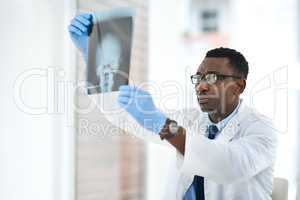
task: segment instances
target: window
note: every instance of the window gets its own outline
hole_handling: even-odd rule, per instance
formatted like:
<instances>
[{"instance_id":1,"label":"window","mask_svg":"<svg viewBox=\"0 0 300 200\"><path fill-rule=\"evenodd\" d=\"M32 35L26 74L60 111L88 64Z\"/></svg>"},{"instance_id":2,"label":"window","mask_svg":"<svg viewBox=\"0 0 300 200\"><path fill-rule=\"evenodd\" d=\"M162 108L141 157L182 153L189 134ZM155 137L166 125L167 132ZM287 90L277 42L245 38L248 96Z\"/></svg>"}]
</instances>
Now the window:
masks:
<instances>
[{"instance_id":1,"label":"window","mask_svg":"<svg viewBox=\"0 0 300 200\"><path fill-rule=\"evenodd\" d=\"M202 32L207 33L213 32L217 32L219 27L218 26L218 12L215 10L205 10L200 12L201 30Z\"/></svg>"}]
</instances>

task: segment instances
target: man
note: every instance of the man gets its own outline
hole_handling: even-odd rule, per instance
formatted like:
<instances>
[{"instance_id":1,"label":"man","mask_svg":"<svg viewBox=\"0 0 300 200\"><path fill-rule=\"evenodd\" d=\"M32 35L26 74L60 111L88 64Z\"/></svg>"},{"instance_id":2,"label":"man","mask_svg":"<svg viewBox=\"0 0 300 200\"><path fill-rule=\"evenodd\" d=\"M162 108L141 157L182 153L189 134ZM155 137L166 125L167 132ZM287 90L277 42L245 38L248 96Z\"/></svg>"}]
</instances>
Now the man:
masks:
<instances>
[{"instance_id":1,"label":"man","mask_svg":"<svg viewBox=\"0 0 300 200\"><path fill-rule=\"evenodd\" d=\"M169 187L166 191L165 199L190 200L271 200L273 176L272 175L276 152L277 142L277 135L270 120L247 106L240 97L246 86L246 81L248 73L248 63L242 54L232 49L226 48L218 48L207 52L195 75L191 76L191 80L195 88L200 109L188 109L169 116L158 109L153 102L151 95L147 92L135 86L120 86L117 100L122 109L128 114L128 123L131 117L143 130L147 130L145 135L150 135L157 140L159 138L177 149L177 164L173 166ZM142 130L136 127L126 131L131 132L147 140L149 139L137 133ZM88 36L86 29L82 30L84 37ZM115 125L119 125L115 120L111 120Z\"/></svg>"}]
</instances>

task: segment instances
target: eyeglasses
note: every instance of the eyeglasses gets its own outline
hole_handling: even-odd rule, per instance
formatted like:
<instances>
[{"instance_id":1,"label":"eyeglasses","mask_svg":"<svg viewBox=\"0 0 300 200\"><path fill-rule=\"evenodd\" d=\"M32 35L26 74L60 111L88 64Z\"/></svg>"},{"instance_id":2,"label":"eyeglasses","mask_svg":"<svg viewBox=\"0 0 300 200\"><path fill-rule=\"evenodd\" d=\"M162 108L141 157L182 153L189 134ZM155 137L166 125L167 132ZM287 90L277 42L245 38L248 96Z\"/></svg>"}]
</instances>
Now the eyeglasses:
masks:
<instances>
[{"instance_id":1,"label":"eyeglasses","mask_svg":"<svg viewBox=\"0 0 300 200\"><path fill-rule=\"evenodd\" d=\"M237 79L242 79L241 77L230 75L219 74L213 73L210 73L206 74L199 74L193 75L191 76L191 80L193 84L198 84L202 82L205 82L209 84L214 84L218 81L223 80L230 78Z\"/></svg>"}]
</instances>

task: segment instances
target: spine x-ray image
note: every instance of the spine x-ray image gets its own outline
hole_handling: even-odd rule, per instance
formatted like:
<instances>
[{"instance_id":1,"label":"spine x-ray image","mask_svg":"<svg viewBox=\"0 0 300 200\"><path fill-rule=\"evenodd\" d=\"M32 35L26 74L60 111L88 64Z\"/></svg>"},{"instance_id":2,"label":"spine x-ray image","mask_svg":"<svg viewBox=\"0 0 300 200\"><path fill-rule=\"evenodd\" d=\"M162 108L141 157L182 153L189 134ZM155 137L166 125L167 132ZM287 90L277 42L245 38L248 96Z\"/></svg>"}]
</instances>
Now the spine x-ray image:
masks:
<instances>
[{"instance_id":1,"label":"spine x-ray image","mask_svg":"<svg viewBox=\"0 0 300 200\"><path fill-rule=\"evenodd\" d=\"M94 26L89 39L88 56L88 66L87 79L88 83L87 92L89 94L101 93L117 91L119 86L122 85L128 84L130 66L133 25L133 12L129 9L114 9L116 10L95 13Z\"/></svg>"}]
</instances>

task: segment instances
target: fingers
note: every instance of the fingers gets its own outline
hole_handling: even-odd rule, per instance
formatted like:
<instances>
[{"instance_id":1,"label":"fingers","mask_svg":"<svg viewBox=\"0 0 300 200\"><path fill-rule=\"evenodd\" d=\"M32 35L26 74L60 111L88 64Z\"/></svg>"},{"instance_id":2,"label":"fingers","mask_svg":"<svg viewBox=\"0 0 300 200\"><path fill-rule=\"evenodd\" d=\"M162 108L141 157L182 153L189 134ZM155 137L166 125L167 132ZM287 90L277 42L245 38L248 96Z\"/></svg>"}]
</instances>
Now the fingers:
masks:
<instances>
[{"instance_id":1,"label":"fingers","mask_svg":"<svg viewBox=\"0 0 300 200\"><path fill-rule=\"evenodd\" d=\"M133 92L134 88L131 86L123 85L125 86L121 86L119 87L119 91L118 100L117 98L118 103L122 106L126 106L132 103L134 99L133 96L134 98Z\"/></svg>"},{"instance_id":2,"label":"fingers","mask_svg":"<svg viewBox=\"0 0 300 200\"><path fill-rule=\"evenodd\" d=\"M73 20L72 18L71 25L79 29L81 32L86 33L87 33L87 27L75 18Z\"/></svg>"},{"instance_id":3,"label":"fingers","mask_svg":"<svg viewBox=\"0 0 300 200\"><path fill-rule=\"evenodd\" d=\"M130 97L132 97L136 91L136 87L127 85L123 85L119 87L119 96Z\"/></svg>"},{"instance_id":4,"label":"fingers","mask_svg":"<svg viewBox=\"0 0 300 200\"><path fill-rule=\"evenodd\" d=\"M81 35L84 33L80 32L82 31L72 25L69 25L68 29L70 33L74 33L80 36Z\"/></svg>"},{"instance_id":5,"label":"fingers","mask_svg":"<svg viewBox=\"0 0 300 200\"><path fill-rule=\"evenodd\" d=\"M119 87L119 95L128 96L128 97L132 96L141 97L149 96L150 95L147 91L137 88L139 87L127 85L123 85Z\"/></svg>"},{"instance_id":6,"label":"fingers","mask_svg":"<svg viewBox=\"0 0 300 200\"><path fill-rule=\"evenodd\" d=\"M123 105L127 105L129 103L130 99L129 97L123 96L118 96L118 100L117 98L118 103L122 104Z\"/></svg>"},{"instance_id":7,"label":"fingers","mask_svg":"<svg viewBox=\"0 0 300 200\"><path fill-rule=\"evenodd\" d=\"M81 16L85 18L85 19L90 20L92 19L93 15L92 13L83 13L78 16Z\"/></svg>"},{"instance_id":8,"label":"fingers","mask_svg":"<svg viewBox=\"0 0 300 200\"><path fill-rule=\"evenodd\" d=\"M93 25L92 18L93 17L92 14L87 13L83 13L75 17L71 20L71 24L69 26L69 31L78 35L87 34L89 34Z\"/></svg>"},{"instance_id":9,"label":"fingers","mask_svg":"<svg viewBox=\"0 0 300 200\"><path fill-rule=\"evenodd\" d=\"M148 100L150 100L149 97L151 98L150 94L147 92L138 88L135 86L125 85L123 85L119 87L119 93L117 101L122 106L126 106L134 104L138 105L138 102L144 102Z\"/></svg>"},{"instance_id":10,"label":"fingers","mask_svg":"<svg viewBox=\"0 0 300 200\"><path fill-rule=\"evenodd\" d=\"M134 100L134 98L135 94L134 94L136 91L136 87L127 85L123 85L119 87L119 95L117 100L118 102L121 106L125 106L131 104Z\"/></svg>"},{"instance_id":11,"label":"fingers","mask_svg":"<svg viewBox=\"0 0 300 200\"><path fill-rule=\"evenodd\" d=\"M91 20L87 19L81 15L80 15L75 18L75 19L87 27L91 25L92 24Z\"/></svg>"},{"instance_id":12,"label":"fingers","mask_svg":"<svg viewBox=\"0 0 300 200\"><path fill-rule=\"evenodd\" d=\"M122 85L119 87L119 91L135 91L137 88L134 86L126 85Z\"/></svg>"}]
</instances>

